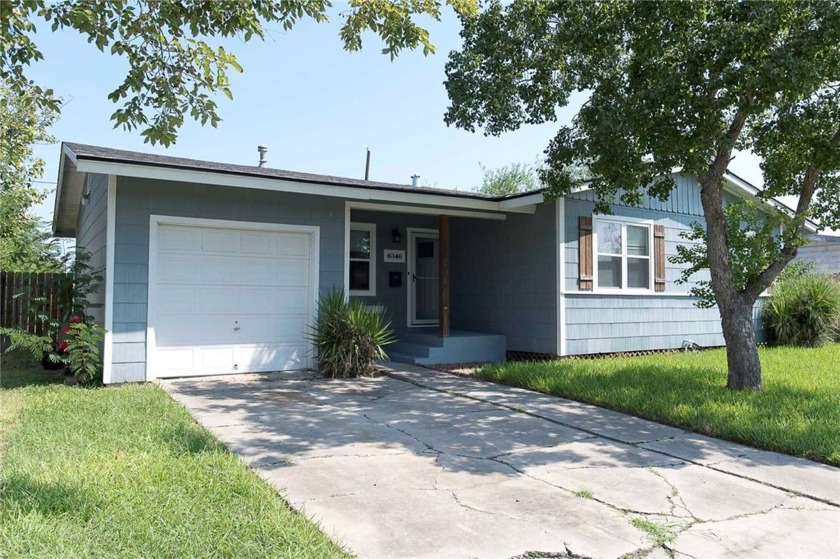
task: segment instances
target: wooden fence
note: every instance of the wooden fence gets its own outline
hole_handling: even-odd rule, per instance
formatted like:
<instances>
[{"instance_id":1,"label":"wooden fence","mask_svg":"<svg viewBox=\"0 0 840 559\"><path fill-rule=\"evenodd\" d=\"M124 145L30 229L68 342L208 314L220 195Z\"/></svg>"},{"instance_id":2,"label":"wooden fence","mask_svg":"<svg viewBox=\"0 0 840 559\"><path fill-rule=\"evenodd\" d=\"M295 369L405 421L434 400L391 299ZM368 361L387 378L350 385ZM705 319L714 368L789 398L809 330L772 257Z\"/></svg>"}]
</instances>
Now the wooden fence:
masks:
<instances>
[{"instance_id":1,"label":"wooden fence","mask_svg":"<svg viewBox=\"0 0 840 559\"><path fill-rule=\"evenodd\" d=\"M44 314L52 320L62 320L61 313L69 296L68 289L67 275L60 273L33 273L0 271L0 327L14 328L34 334L44 334L47 323L38 316Z\"/></svg>"}]
</instances>

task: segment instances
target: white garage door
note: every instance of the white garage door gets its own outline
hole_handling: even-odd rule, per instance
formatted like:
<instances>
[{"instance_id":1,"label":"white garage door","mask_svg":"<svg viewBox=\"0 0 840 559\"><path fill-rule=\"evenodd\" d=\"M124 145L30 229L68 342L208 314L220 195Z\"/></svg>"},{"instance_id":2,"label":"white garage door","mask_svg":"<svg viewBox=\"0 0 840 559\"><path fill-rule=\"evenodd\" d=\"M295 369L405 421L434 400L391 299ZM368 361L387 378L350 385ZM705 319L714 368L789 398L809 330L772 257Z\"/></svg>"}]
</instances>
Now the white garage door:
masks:
<instances>
[{"instance_id":1,"label":"white garage door","mask_svg":"<svg viewBox=\"0 0 840 559\"><path fill-rule=\"evenodd\" d=\"M149 378L272 371L306 368L309 364L308 344L304 336L307 325L312 323L315 297L317 235L309 228L238 228L157 222L150 253L150 290L149 313L150 325Z\"/></svg>"}]
</instances>

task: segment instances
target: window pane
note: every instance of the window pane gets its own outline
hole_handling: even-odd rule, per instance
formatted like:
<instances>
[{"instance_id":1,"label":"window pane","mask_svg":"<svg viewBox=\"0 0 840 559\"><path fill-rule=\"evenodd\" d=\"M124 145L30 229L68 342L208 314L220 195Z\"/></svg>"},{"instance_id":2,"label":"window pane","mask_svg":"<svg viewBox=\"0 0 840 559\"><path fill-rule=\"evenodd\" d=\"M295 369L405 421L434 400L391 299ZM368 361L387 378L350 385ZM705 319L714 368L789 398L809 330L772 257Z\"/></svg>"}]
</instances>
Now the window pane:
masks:
<instances>
[{"instance_id":1,"label":"window pane","mask_svg":"<svg viewBox=\"0 0 840 559\"><path fill-rule=\"evenodd\" d=\"M621 288L622 284L622 261L621 257L598 256L598 286L608 288Z\"/></svg>"},{"instance_id":2,"label":"window pane","mask_svg":"<svg viewBox=\"0 0 840 559\"><path fill-rule=\"evenodd\" d=\"M598 242L598 253L603 254L621 254L622 250L621 225L617 223L597 221L596 224L596 231Z\"/></svg>"},{"instance_id":3,"label":"window pane","mask_svg":"<svg viewBox=\"0 0 840 559\"><path fill-rule=\"evenodd\" d=\"M650 274L649 259L645 258L628 258L628 288L650 288Z\"/></svg>"},{"instance_id":4,"label":"window pane","mask_svg":"<svg viewBox=\"0 0 840 559\"><path fill-rule=\"evenodd\" d=\"M349 268L349 287L351 291L359 290L360 291L366 291L370 289L370 262L362 261L351 261Z\"/></svg>"},{"instance_id":5,"label":"window pane","mask_svg":"<svg viewBox=\"0 0 840 559\"><path fill-rule=\"evenodd\" d=\"M631 226L627 225L627 251L628 255L645 256L649 256L649 227Z\"/></svg>"},{"instance_id":6,"label":"window pane","mask_svg":"<svg viewBox=\"0 0 840 559\"><path fill-rule=\"evenodd\" d=\"M350 235L350 258L370 258L370 232L368 231L351 230Z\"/></svg>"}]
</instances>

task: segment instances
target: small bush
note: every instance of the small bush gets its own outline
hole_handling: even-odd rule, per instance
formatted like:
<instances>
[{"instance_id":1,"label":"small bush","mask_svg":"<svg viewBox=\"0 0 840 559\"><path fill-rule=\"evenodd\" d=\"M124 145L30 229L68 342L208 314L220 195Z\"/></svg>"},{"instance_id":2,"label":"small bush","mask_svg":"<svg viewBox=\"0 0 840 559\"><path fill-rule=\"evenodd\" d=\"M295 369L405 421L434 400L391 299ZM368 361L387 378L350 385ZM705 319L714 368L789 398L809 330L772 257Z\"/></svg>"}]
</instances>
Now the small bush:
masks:
<instances>
[{"instance_id":1,"label":"small bush","mask_svg":"<svg viewBox=\"0 0 840 559\"><path fill-rule=\"evenodd\" d=\"M827 275L812 275L806 274L787 277L773 287L771 295L766 304L764 313L768 329L776 344L815 347L832 340L837 336L840 325L840 282Z\"/></svg>"},{"instance_id":2,"label":"small bush","mask_svg":"<svg viewBox=\"0 0 840 559\"><path fill-rule=\"evenodd\" d=\"M342 290L338 290L319 297L316 322L308 336L315 347L318 369L325 376L342 378L359 376L371 373L375 370L375 361L388 358L383 346L396 341L390 325L381 312L366 307L362 300L346 298Z\"/></svg>"},{"instance_id":3,"label":"small bush","mask_svg":"<svg viewBox=\"0 0 840 559\"><path fill-rule=\"evenodd\" d=\"M81 384L89 384L98 378L102 368L102 364L100 348L104 336L105 330L95 324L75 323L71 325L66 337L67 347L65 360L70 371Z\"/></svg>"}]
</instances>

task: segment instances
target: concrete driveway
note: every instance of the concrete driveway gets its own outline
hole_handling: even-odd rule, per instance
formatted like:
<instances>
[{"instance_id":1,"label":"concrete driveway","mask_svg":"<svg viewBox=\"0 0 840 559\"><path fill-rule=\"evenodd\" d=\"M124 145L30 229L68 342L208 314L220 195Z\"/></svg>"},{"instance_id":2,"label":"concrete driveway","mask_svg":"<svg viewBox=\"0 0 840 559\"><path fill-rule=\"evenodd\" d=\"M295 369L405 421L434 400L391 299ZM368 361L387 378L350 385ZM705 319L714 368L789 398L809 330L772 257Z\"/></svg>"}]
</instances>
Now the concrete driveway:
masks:
<instances>
[{"instance_id":1,"label":"concrete driveway","mask_svg":"<svg viewBox=\"0 0 840 559\"><path fill-rule=\"evenodd\" d=\"M232 376L164 381L161 385L246 463L277 488L292 505L320 523L323 530L360 557L511 557L531 552L553 557L713 557L840 557L840 469L717 440L588 405L408 366L382 377L342 381L320 379L306 373Z\"/></svg>"}]
</instances>

